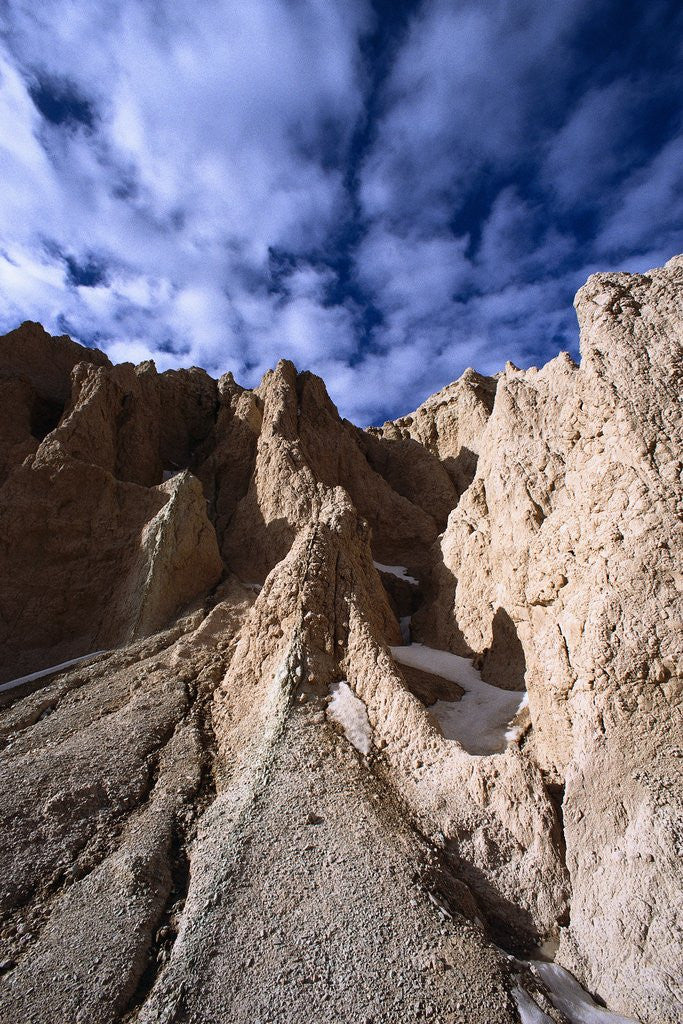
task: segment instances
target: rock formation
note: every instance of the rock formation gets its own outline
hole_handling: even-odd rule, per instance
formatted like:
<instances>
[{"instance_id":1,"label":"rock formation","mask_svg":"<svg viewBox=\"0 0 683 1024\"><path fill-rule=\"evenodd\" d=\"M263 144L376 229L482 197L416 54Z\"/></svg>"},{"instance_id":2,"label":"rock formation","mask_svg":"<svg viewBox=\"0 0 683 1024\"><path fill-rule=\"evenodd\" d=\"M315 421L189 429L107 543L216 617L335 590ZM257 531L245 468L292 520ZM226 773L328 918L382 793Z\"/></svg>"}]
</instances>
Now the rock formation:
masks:
<instances>
[{"instance_id":1,"label":"rock formation","mask_svg":"<svg viewBox=\"0 0 683 1024\"><path fill-rule=\"evenodd\" d=\"M596 274L577 295L582 364L562 354L538 371L508 367L494 380L470 371L402 419L363 431L340 418L321 380L282 361L253 391L195 369L157 373L152 363L112 366L106 356L28 323L0 340L0 860L0 1019L8 1024L357 1021L540 1022L609 1021L673 1024L683 1017L682 858L681 504L683 257L647 275ZM552 944L556 964L541 959Z\"/></svg>"}]
</instances>

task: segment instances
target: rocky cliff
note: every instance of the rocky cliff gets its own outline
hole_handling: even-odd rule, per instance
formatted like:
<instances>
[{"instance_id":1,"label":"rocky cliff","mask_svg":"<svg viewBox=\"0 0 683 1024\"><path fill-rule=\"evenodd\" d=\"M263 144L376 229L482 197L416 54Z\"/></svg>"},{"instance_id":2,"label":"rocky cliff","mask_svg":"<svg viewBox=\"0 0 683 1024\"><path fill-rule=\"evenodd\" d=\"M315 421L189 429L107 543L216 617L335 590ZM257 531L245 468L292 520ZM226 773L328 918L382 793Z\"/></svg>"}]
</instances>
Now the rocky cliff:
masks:
<instances>
[{"instance_id":1,"label":"rocky cliff","mask_svg":"<svg viewBox=\"0 0 683 1024\"><path fill-rule=\"evenodd\" d=\"M157 373L152 363L113 366L105 356L28 323L0 340L0 864L0 1018L8 1023L288 1021L617 1022L672 1024L683 1019L682 859L681 501L683 257L647 275L594 275L577 296L582 363L561 355L540 370L509 367L494 380L469 371L408 416L365 432L340 418L321 380L282 361L253 391L195 369Z\"/></svg>"}]
</instances>

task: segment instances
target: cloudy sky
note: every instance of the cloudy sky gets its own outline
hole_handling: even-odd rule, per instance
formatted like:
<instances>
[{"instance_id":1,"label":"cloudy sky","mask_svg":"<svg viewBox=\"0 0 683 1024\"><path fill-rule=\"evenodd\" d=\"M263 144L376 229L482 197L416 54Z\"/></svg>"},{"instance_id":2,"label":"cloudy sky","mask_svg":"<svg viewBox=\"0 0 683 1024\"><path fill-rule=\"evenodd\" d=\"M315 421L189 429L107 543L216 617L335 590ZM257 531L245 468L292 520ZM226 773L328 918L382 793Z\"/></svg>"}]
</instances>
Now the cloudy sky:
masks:
<instances>
[{"instance_id":1,"label":"cloudy sky","mask_svg":"<svg viewBox=\"0 0 683 1024\"><path fill-rule=\"evenodd\" d=\"M683 250L683 6L679 0L413 0L0 0L0 332L28 318L105 350L114 361L154 358L159 368L200 365L216 376L229 368L248 387L282 356L322 375L342 413L363 424L406 412L469 366L494 373L509 359L523 366L542 363L562 349L578 352L573 293L593 270L645 270Z\"/></svg>"}]
</instances>

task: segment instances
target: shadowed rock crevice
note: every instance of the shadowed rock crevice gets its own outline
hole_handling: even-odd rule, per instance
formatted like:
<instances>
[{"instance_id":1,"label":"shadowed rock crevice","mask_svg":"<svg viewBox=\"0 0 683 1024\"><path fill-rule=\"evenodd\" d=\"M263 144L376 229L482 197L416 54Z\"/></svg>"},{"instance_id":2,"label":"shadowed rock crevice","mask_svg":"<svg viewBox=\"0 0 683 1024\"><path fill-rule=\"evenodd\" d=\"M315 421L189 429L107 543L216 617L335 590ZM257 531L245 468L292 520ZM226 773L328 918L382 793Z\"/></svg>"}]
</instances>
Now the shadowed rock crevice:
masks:
<instances>
[{"instance_id":1,"label":"shadowed rock crevice","mask_svg":"<svg viewBox=\"0 0 683 1024\"><path fill-rule=\"evenodd\" d=\"M458 854L457 847L447 848L446 855L451 870L460 881L470 889L482 911L493 942L517 956L527 956L536 948L546 936L544 932L539 930L532 914L521 909L518 904L504 898L496 887L492 885L489 876L477 866L464 859Z\"/></svg>"},{"instance_id":2,"label":"shadowed rock crevice","mask_svg":"<svg viewBox=\"0 0 683 1024\"><path fill-rule=\"evenodd\" d=\"M453 482L459 497L465 492L474 480L476 474L478 455L463 445L455 457L447 457L443 460L443 464Z\"/></svg>"},{"instance_id":3,"label":"shadowed rock crevice","mask_svg":"<svg viewBox=\"0 0 683 1024\"><path fill-rule=\"evenodd\" d=\"M190 882L190 864L185 833L181 825L174 823L168 857L171 882L165 905L153 925L150 944L144 952L146 963L138 978L136 988L124 1009L120 1011L119 1020L124 1024L135 1021L165 964L171 955L181 922Z\"/></svg>"},{"instance_id":4,"label":"shadowed rock crevice","mask_svg":"<svg viewBox=\"0 0 683 1024\"><path fill-rule=\"evenodd\" d=\"M555 833L555 839L559 853L564 864L566 864L566 841L564 827L564 809L565 785L551 782L546 782L546 789L555 811L557 823ZM558 921L559 926L566 927L569 923L569 908L567 914Z\"/></svg>"},{"instance_id":5,"label":"shadowed rock crevice","mask_svg":"<svg viewBox=\"0 0 683 1024\"><path fill-rule=\"evenodd\" d=\"M413 640L466 657L473 657L474 653L458 624L456 608L457 579L444 560L440 541L436 541L429 553L428 569L425 575L424 597L411 619L411 632Z\"/></svg>"},{"instance_id":6,"label":"shadowed rock crevice","mask_svg":"<svg viewBox=\"0 0 683 1024\"><path fill-rule=\"evenodd\" d=\"M523 691L525 687L526 660L523 647L515 624L505 609L500 606L495 612L491 628L492 640L490 647L481 653L480 660L482 680L506 689Z\"/></svg>"},{"instance_id":7,"label":"shadowed rock crevice","mask_svg":"<svg viewBox=\"0 0 683 1024\"><path fill-rule=\"evenodd\" d=\"M33 401L31 409L30 428L31 435L38 441L42 441L50 432L56 428L65 410L65 405L61 401L36 395Z\"/></svg>"}]
</instances>

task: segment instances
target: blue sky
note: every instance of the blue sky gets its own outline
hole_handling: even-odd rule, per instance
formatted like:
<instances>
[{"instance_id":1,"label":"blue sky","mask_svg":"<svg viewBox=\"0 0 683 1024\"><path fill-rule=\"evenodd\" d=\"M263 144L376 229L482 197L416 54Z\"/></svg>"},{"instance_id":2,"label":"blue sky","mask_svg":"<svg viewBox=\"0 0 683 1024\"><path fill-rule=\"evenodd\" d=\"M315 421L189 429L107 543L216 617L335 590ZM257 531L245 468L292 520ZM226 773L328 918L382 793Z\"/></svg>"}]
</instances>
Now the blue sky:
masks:
<instances>
[{"instance_id":1,"label":"blue sky","mask_svg":"<svg viewBox=\"0 0 683 1024\"><path fill-rule=\"evenodd\" d=\"M103 349L116 361L154 358L160 369L201 364L215 376L229 369L249 387L282 356L322 375L342 414L362 424L407 412L470 365L493 374L509 359L522 366L542 363L564 348L577 355L578 332L571 304L575 291L593 270L648 270L683 250L683 4L659 0L647 4L601 0L424 0L417 2L378 0L173 0L3 0L0 11L0 331L29 319Z\"/></svg>"}]
</instances>

